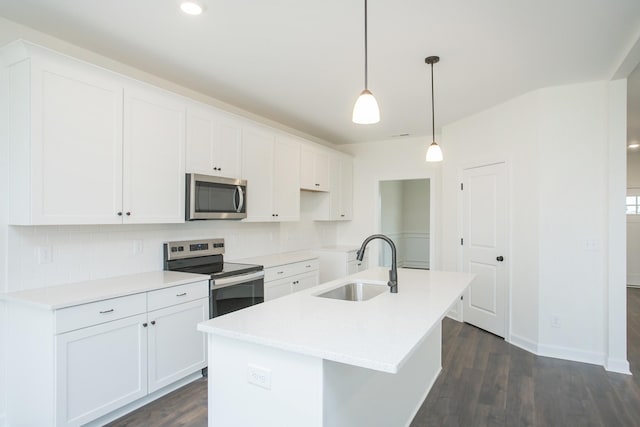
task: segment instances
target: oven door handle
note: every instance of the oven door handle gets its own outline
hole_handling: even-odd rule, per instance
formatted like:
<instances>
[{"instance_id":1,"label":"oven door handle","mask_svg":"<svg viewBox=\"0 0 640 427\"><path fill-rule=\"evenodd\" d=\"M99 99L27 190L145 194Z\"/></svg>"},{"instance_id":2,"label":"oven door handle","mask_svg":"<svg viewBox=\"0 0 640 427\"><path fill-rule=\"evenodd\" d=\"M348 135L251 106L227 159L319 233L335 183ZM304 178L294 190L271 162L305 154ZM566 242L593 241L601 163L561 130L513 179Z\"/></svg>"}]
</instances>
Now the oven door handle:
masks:
<instances>
[{"instance_id":1,"label":"oven door handle","mask_svg":"<svg viewBox=\"0 0 640 427\"><path fill-rule=\"evenodd\" d=\"M223 278L215 279L213 281L213 289L231 286L263 278L264 276L264 271L261 271L253 273L240 275L241 276L235 276Z\"/></svg>"}]
</instances>

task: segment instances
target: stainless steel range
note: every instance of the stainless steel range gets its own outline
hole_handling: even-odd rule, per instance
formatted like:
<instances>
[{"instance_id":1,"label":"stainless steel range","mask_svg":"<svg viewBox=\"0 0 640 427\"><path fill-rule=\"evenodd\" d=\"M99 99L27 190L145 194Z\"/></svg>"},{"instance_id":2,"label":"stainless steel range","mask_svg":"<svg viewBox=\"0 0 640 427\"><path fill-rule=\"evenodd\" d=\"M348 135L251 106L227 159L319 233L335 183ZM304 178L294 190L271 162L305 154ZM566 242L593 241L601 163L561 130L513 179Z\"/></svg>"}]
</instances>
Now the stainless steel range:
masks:
<instances>
[{"instance_id":1,"label":"stainless steel range","mask_svg":"<svg viewBox=\"0 0 640 427\"><path fill-rule=\"evenodd\" d=\"M225 249L224 239L206 239L200 240L169 242L164 244L164 270L196 273L210 275L209 290L209 296L210 318L219 316L260 303L264 302L264 275L263 266L259 265L224 262L223 257Z\"/></svg>"}]
</instances>

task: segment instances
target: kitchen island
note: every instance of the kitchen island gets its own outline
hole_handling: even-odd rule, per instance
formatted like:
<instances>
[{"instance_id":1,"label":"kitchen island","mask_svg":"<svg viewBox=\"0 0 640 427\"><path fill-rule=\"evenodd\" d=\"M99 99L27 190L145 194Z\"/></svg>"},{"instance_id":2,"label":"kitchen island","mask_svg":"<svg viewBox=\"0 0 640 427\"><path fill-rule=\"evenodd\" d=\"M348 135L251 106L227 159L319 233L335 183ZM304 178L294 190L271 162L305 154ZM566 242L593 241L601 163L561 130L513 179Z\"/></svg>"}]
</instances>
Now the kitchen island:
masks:
<instances>
[{"instance_id":1,"label":"kitchen island","mask_svg":"<svg viewBox=\"0 0 640 427\"><path fill-rule=\"evenodd\" d=\"M398 294L391 294L386 287L384 292L366 301L347 301L316 296L350 281L387 282L388 269L374 268L198 324L199 330L208 334L209 358L209 425L219 427L241 425L280 426L408 426L441 370L441 322L451 306L474 279L472 274L408 269L398 269Z\"/></svg>"}]
</instances>

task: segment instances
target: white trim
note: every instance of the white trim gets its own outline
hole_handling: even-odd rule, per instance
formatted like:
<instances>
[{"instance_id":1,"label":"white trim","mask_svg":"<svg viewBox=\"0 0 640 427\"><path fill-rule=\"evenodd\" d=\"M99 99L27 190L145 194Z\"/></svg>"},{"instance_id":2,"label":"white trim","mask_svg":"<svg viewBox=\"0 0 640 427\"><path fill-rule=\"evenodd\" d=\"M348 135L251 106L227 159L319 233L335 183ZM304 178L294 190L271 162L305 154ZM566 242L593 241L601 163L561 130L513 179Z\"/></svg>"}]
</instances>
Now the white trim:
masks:
<instances>
[{"instance_id":1,"label":"white trim","mask_svg":"<svg viewBox=\"0 0 640 427\"><path fill-rule=\"evenodd\" d=\"M598 352L584 351L566 347L540 344L538 347L538 355L540 356L549 357L571 361L586 363L604 366L604 353Z\"/></svg>"},{"instance_id":2,"label":"white trim","mask_svg":"<svg viewBox=\"0 0 640 427\"><path fill-rule=\"evenodd\" d=\"M511 344L524 350L534 354L538 356L538 343L527 338L520 336L516 334L511 334L506 341Z\"/></svg>"},{"instance_id":3,"label":"white trim","mask_svg":"<svg viewBox=\"0 0 640 427\"><path fill-rule=\"evenodd\" d=\"M607 371L614 372L622 374L631 375L629 363L627 360L621 359L607 359L604 367Z\"/></svg>"}]
</instances>

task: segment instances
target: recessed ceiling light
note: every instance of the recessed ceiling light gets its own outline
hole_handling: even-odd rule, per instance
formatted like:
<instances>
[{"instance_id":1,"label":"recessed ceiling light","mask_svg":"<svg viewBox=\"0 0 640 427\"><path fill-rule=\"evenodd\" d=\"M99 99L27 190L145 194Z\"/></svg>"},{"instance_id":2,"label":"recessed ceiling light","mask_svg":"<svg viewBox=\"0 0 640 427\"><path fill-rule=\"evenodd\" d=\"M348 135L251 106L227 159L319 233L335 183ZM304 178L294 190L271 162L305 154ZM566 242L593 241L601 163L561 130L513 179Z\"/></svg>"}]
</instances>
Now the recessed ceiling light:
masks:
<instances>
[{"instance_id":1,"label":"recessed ceiling light","mask_svg":"<svg viewBox=\"0 0 640 427\"><path fill-rule=\"evenodd\" d=\"M640 143L636 142L633 142L628 145L629 150L630 149L635 149L640 147Z\"/></svg>"},{"instance_id":2,"label":"recessed ceiling light","mask_svg":"<svg viewBox=\"0 0 640 427\"><path fill-rule=\"evenodd\" d=\"M180 2L180 7L183 12L190 15L199 15L203 13L204 7L201 2L193 0L184 0Z\"/></svg>"}]
</instances>

